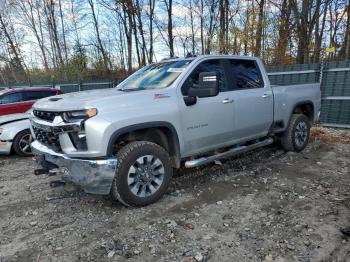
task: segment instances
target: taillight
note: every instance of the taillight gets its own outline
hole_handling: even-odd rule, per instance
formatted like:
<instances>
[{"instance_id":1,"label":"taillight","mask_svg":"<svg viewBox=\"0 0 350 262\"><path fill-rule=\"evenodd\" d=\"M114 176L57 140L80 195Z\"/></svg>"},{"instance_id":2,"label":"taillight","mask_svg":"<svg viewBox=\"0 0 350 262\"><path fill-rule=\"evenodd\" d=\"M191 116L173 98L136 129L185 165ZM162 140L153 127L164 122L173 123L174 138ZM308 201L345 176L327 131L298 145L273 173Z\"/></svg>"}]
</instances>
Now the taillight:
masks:
<instances>
[{"instance_id":1,"label":"taillight","mask_svg":"<svg viewBox=\"0 0 350 262\"><path fill-rule=\"evenodd\" d=\"M324 89L322 85L320 85L320 92L322 93Z\"/></svg>"}]
</instances>

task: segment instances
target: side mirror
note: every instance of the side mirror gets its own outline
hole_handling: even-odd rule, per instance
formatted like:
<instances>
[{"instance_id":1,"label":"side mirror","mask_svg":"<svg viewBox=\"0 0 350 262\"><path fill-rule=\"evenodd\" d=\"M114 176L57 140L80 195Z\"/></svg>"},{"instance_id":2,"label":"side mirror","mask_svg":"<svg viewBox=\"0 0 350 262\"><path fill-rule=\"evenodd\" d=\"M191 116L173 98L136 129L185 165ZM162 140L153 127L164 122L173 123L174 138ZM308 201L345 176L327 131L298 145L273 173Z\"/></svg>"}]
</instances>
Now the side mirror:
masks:
<instances>
[{"instance_id":1,"label":"side mirror","mask_svg":"<svg viewBox=\"0 0 350 262\"><path fill-rule=\"evenodd\" d=\"M206 97L210 97L217 96L219 92L219 76L217 72L203 72L199 74L199 86L197 87L191 87L188 92L188 96L193 97L197 97L201 98Z\"/></svg>"}]
</instances>

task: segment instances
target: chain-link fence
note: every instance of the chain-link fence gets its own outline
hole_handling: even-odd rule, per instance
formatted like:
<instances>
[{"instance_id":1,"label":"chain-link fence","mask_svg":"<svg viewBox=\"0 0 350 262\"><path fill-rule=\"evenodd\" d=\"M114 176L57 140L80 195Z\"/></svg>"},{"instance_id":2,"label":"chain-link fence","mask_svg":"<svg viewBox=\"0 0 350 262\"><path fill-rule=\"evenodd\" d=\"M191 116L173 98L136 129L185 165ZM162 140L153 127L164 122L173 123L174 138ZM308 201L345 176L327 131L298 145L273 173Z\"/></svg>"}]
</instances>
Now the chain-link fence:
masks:
<instances>
[{"instance_id":1,"label":"chain-link fence","mask_svg":"<svg viewBox=\"0 0 350 262\"><path fill-rule=\"evenodd\" d=\"M48 83L26 84L13 84L6 86L0 86L0 90L2 88L8 88L29 87L50 87L59 89L64 93L83 91L96 89L100 89L111 88L115 86L123 80L121 79L117 79L113 80L107 80L85 81L79 81L55 82Z\"/></svg>"}]
</instances>

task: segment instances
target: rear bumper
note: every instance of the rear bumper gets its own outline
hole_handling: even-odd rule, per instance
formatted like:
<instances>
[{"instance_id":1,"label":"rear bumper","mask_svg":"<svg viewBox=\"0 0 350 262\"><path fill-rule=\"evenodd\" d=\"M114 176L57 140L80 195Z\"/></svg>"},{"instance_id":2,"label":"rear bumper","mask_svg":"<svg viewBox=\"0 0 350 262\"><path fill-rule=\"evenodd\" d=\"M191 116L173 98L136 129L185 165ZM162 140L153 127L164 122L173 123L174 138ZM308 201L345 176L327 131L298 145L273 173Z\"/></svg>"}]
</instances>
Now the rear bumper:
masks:
<instances>
[{"instance_id":1,"label":"rear bumper","mask_svg":"<svg viewBox=\"0 0 350 262\"><path fill-rule=\"evenodd\" d=\"M7 141L0 141L0 154L10 154L11 152L12 144L14 143Z\"/></svg>"},{"instance_id":2,"label":"rear bumper","mask_svg":"<svg viewBox=\"0 0 350 262\"><path fill-rule=\"evenodd\" d=\"M117 163L117 159L105 159L97 160L79 159L75 159L68 157L64 154L58 153L36 140L31 145L32 151L36 159L38 164L47 169L47 162L48 162L57 168L62 177L62 180L72 183L81 187L85 192L95 194L109 194L114 177Z\"/></svg>"}]
</instances>

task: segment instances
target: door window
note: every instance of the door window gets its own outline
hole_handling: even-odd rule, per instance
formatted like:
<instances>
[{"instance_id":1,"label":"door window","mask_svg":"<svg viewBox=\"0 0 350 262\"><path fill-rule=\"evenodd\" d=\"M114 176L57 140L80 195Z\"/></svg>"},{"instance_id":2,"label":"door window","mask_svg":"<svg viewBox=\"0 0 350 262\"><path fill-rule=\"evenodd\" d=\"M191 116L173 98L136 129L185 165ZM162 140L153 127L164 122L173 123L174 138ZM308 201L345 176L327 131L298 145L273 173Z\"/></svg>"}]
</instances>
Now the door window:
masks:
<instances>
[{"instance_id":1,"label":"door window","mask_svg":"<svg viewBox=\"0 0 350 262\"><path fill-rule=\"evenodd\" d=\"M4 96L0 98L0 104L8 104L12 103L21 102L22 100L22 93L18 92L17 93L13 93L5 95Z\"/></svg>"},{"instance_id":2,"label":"door window","mask_svg":"<svg viewBox=\"0 0 350 262\"><path fill-rule=\"evenodd\" d=\"M263 87L263 80L262 80L260 72L257 65L256 65L255 61L251 60L247 60L231 59L228 64L229 68L229 72L232 72L232 76L233 76L235 81L232 81L231 84L233 89L245 89L258 88Z\"/></svg>"},{"instance_id":3,"label":"door window","mask_svg":"<svg viewBox=\"0 0 350 262\"><path fill-rule=\"evenodd\" d=\"M26 101L35 100L51 96L55 95L57 93L50 91L29 91L25 93L25 99Z\"/></svg>"},{"instance_id":4,"label":"door window","mask_svg":"<svg viewBox=\"0 0 350 262\"><path fill-rule=\"evenodd\" d=\"M199 85L199 74L203 72L217 72L219 76L219 89L221 92L226 91L228 90L225 78L224 70L221 64L219 59L214 59L212 60L204 61L197 66L186 80L182 86L181 90L183 95L187 97L188 91L191 87L198 87Z\"/></svg>"},{"instance_id":5,"label":"door window","mask_svg":"<svg viewBox=\"0 0 350 262\"><path fill-rule=\"evenodd\" d=\"M43 98L53 96L57 94L57 92L55 91L43 91L41 92L40 93L40 97L38 98Z\"/></svg>"}]
</instances>

